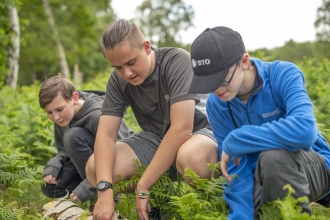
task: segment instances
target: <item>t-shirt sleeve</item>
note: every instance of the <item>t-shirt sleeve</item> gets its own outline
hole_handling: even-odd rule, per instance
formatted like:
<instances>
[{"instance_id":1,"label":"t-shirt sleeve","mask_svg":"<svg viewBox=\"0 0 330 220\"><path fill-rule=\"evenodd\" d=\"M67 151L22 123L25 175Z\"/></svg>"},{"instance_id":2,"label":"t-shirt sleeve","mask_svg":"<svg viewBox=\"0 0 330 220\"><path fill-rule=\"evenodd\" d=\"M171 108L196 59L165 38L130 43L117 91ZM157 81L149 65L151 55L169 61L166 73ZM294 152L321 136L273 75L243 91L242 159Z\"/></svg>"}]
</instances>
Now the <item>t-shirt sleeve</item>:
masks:
<instances>
[{"instance_id":1,"label":"t-shirt sleeve","mask_svg":"<svg viewBox=\"0 0 330 220\"><path fill-rule=\"evenodd\" d=\"M117 116L122 118L127 110L128 104L127 100L123 92L123 85L120 81L120 79L115 70L114 70L111 75L108 81L106 88L105 98L101 111L101 115L108 115Z\"/></svg>"},{"instance_id":2,"label":"t-shirt sleeve","mask_svg":"<svg viewBox=\"0 0 330 220\"><path fill-rule=\"evenodd\" d=\"M164 58L164 60L168 60L163 68L165 68L164 72L166 79L168 83L170 99L170 103L172 104L179 101L193 99L198 103L199 101L199 96L195 94L188 93L189 88L192 80L193 74L193 70L191 65L190 56L188 52L182 49L177 48L170 53L167 53Z\"/></svg>"}]
</instances>

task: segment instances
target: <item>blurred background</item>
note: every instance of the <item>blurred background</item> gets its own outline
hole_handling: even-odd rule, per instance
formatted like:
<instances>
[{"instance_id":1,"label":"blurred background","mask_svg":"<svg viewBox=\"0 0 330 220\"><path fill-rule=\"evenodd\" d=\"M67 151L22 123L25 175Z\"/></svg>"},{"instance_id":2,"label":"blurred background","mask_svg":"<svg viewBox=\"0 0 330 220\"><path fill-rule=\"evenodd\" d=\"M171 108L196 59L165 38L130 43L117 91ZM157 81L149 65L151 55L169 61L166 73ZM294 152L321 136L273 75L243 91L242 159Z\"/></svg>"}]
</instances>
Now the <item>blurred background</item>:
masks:
<instances>
[{"instance_id":1,"label":"blurred background","mask_svg":"<svg viewBox=\"0 0 330 220\"><path fill-rule=\"evenodd\" d=\"M43 80L46 76L60 72L68 76L76 77L77 81L87 82L97 74L108 72L110 67L100 51L99 40L103 30L112 20L120 18L131 20L140 26L146 37L155 47L172 46L182 47L189 51L191 42L207 27L212 27L220 25L227 26L241 33L247 49L251 55L255 55L259 52L268 57L296 62L305 57L312 57L318 60L330 57L330 10L329 1L323 0L295 0L289 1L281 0L271 3L267 1L255 0L248 1L240 0L229 1L167 0L137 0L133 1L125 0L73 0L69 1L59 0L1 0L0 7L0 78L3 85L9 85L13 87L32 84L36 80Z\"/></svg>"},{"instance_id":2,"label":"blurred background","mask_svg":"<svg viewBox=\"0 0 330 220\"><path fill-rule=\"evenodd\" d=\"M154 47L180 47L189 51L191 43L205 28L221 25L230 27L241 34L250 55L266 61L283 60L294 62L304 72L308 94L314 105L315 116L320 130L326 139L330 140L330 12L330 0L280 0L276 1L254 0L247 1L243 0L221 1L205 0L52 0L0 0L0 219L9 220L21 219L32 220L42 220L42 206L51 200L42 195L40 187L43 168L47 161L55 154L53 124L39 106L38 93L41 83L46 77L62 73L72 81L78 89L104 90L112 69L101 52L100 39L102 32L111 21L120 18L131 20L139 26ZM192 191L187 186L182 195L175 194L187 203L178 207L164 195L154 202L177 219L199 219L193 211L207 210L201 214L206 219L219 219L219 210L212 212L205 205L208 201L182 196ZM135 194L120 211L129 219L137 219L135 209ZM313 219L330 219L330 210L319 206L313 206ZM130 107L124 118L129 127L137 133L140 129ZM191 217L184 218L180 213L180 208L185 207L181 213L190 213L187 208L192 211ZM210 201L212 205L221 204L220 199ZM80 205L86 209L93 201ZM284 219L278 216L263 219ZM160 189L164 190L164 184L160 183ZM286 219L303 219L298 217ZM226 209L224 203L220 206ZM226 216L226 211L221 215ZM299 211L293 212L298 215Z\"/></svg>"}]
</instances>

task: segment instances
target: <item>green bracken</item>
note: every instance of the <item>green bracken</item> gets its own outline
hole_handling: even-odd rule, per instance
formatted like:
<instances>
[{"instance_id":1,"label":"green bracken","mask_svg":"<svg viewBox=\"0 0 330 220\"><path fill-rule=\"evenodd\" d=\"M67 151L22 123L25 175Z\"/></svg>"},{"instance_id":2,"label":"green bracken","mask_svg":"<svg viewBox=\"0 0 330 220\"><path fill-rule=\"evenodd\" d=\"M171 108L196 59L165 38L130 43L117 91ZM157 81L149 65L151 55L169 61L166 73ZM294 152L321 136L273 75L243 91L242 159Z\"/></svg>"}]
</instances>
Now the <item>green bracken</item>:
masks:
<instances>
[{"instance_id":1,"label":"green bracken","mask_svg":"<svg viewBox=\"0 0 330 220\"><path fill-rule=\"evenodd\" d=\"M5 86L0 89L0 213L0 219L8 219L33 220L42 218L42 206L52 200L42 195L40 188L43 165L56 153L53 140L53 124L39 106L38 101L39 81L31 85L14 89ZM192 188L185 183L182 176L178 175L176 181L172 181L166 173L151 188L151 206L160 210L163 219L190 219L226 219L228 208L222 197L224 178L213 178L209 181L198 177L188 168L185 172L185 178L192 178L196 188ZM319 128L326 138L330 141L330 99L329 95L330 87L330 62L327 60L317 63L311 59L306 59L297 64L305 73L306 87L314 105L315 113ZM293 189L287 186L288 194L283 200L278 200L263 206L261 220L291 219L330 219L330 209L312 203L312 216L301 213L298 204L305 198L292 198ZM139 179L142 175L145 167L141 166L132 179L119 182L114 188L115 192L123 192L121 198L116 207L123 216L131 220L137 219L135 208L135 194L127 191L127 187L134 188ZM80 85L82 89L104 90L109 74L99 74L94 81ZM124 117L129 126L136 132L141 131L130 108ZM219 164L208 166L213 173L219 172ZM90 204L96 201L88 201L83 204L78 204L86 210Z\"/></svg>"}]
</instances>

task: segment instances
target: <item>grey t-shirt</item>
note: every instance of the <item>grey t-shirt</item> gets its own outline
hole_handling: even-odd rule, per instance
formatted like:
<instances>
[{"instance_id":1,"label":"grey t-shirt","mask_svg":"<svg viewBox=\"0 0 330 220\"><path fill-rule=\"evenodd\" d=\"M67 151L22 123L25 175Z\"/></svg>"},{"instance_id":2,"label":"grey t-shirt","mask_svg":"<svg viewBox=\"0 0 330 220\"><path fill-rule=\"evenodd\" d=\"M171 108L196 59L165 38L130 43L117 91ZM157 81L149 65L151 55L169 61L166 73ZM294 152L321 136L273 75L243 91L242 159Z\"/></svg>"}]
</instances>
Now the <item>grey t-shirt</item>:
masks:
<instances>
[{"instance_id":1,"label":"grey t-shirt","mask_svg":"<svg viewBox=\"0 0 330 220\"><path fill-rule=\"evenodd\" d=\"M136 86L132 85L121 78L114 69L107 84L105 100L101 111L102 115L111 115L121 117L125 114L127 107L131 106L133 112L142 130L154 133L162 139L170 126L170 105L180 101L193 99L199 102L199 97L195 94L188 94L188 90L192 79L193 73L191 65L190 56L188 52L179 48L164 48L156 49L154 47L156 58L156 64L153 71L141 85ZM205 127L211 129L206 116L195 108L194 127L193 132Z\"/></svg>"}]
</instances>

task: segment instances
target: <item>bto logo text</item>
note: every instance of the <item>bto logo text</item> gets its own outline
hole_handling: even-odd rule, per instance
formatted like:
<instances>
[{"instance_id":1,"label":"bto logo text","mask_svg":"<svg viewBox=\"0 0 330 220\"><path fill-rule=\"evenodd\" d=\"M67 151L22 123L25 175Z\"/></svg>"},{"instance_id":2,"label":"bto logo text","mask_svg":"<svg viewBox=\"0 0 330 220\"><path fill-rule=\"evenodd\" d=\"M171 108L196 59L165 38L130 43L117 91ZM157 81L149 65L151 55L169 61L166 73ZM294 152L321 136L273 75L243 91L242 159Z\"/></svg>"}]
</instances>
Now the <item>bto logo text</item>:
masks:
<instances>
[{"instance_id":1,"label":"bto logo text","mask_svg":"<svg viewBox=\"0 0 330 220\"><path fill-rule=\"evenodd\" d=\"M210 59L197 60L193 59L192 60L192 65L193 67L200 66L209 65L210 63Z\"/></svg>"}]
</instances>

